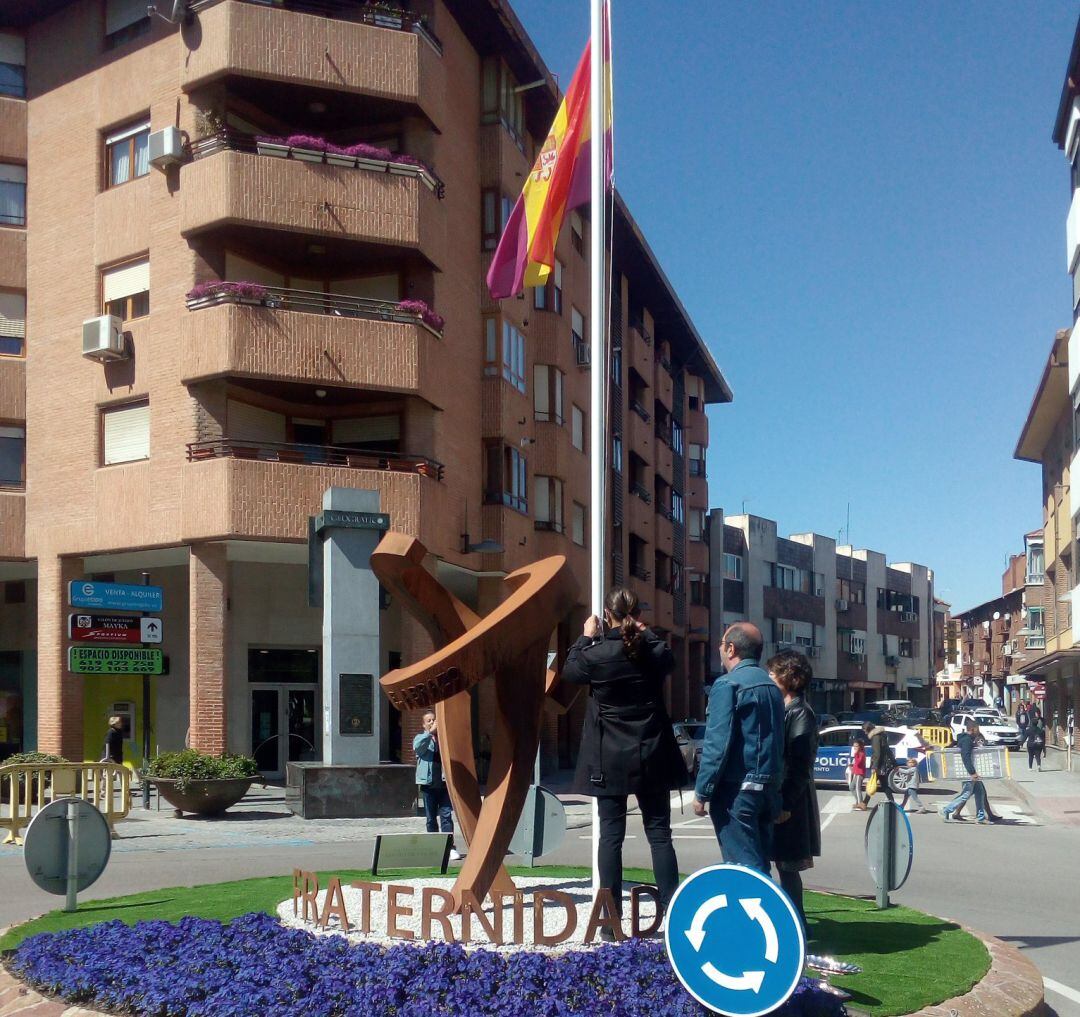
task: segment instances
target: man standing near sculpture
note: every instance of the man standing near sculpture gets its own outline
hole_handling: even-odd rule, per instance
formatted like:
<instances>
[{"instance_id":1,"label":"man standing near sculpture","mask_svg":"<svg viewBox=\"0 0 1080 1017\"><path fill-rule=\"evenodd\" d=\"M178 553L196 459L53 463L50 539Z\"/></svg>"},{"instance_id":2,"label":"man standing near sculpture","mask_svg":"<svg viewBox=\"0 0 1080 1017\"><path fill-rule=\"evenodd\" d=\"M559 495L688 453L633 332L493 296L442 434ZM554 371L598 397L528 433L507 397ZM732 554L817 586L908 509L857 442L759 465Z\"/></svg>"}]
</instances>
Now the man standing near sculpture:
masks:
<instances>
[{"instance_id":1,"label":"man standing near sculpture","mask_svg":"<svg viewBox=\"0 0 1080 1017\"><path fill-rule=\"evenodd\" d=\"M726 629L719 648L727 674L713 684L709 697L707 724L695 792L694 813L704 817L707 803L725 862L742 864L768 874L773 822L780 810L779 789L783 773L784 705L782 694L759 663L764 640L758 627L741 621Z\"/></svg>"},{"instance_id":2,"label":"man standing near sculpture","mask_svg":"<svg viewBox=\"0 0 1080 1017\"><path fill-rule=\"evenodd\" d=\"M424 806L427 832L434 833L440 831L454 835L451 801L444 777L441 754L439 749L436 713L432 710L426 710L422 719L424 730L414 737L413 749L417 759L416 780L420 788ZM450 860L459 860L461 856L452 841Z\"/></svg>"}]
</instances>

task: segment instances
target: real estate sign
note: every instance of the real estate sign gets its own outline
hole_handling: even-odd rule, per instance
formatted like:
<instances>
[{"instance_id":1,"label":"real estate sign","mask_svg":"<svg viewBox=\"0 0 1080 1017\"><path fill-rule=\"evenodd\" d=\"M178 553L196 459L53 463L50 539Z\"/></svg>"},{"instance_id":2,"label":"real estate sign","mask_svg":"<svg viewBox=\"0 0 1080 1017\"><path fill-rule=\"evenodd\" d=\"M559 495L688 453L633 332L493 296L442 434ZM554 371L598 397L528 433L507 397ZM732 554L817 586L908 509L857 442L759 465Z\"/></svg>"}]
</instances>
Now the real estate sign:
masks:
<instances>
[{"instance_id":1,"label":"real estate sign","mask_svg":"<svg viewBox=\"0 0 1080 1017\"><path fill-rule=\"evenodd\" d=\"M114 615L71 613L68 617L68 635L73 641L118 644L161 643L163 628L161 620L157 618Z\"/></svg>"},{"instance_id":2,"label":"real estate sign","mask_svg":"<svg viewBox=\"0 0 1080 1017\"><path fill-rule=\"evenodd\" d=\"M161 612L163 604L163 589L157 586L83 581L76 580L69 583L69 605L76 608L130 611Z\"/></svg>"},{"instance_id":3,"label":"real estate sign","mask_svg":"<svg viewBox=\"0 0 1080 1017\"><path fill-rule=\"evenodd\" d=\"M158 649L147 649L116 647L73 647L69 647L68 666L70 672L78 674L135 674L158 675L162 674L164 661L162 651Z\"/></svg>"}]
</instances>

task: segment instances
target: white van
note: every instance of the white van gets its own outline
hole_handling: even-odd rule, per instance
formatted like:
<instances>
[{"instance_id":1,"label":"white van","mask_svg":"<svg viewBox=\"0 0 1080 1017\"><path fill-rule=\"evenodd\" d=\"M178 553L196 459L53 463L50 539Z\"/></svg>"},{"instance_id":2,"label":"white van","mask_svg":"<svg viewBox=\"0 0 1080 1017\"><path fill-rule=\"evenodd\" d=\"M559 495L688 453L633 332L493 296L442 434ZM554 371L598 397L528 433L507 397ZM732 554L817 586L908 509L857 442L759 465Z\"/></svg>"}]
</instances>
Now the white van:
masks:
<instances>
[{"instance_id":1,"label":"white van","mask_svg":"<svg viewBox=\"0 0 1080 1017\"><path fill-rule=\"evenodd\" d=\"M864 709L868 711L873 710L887 711L899 713L903 713L914 705L910 700L904 699L886 699L867 703Z\"/></svg>"}]
</instances>

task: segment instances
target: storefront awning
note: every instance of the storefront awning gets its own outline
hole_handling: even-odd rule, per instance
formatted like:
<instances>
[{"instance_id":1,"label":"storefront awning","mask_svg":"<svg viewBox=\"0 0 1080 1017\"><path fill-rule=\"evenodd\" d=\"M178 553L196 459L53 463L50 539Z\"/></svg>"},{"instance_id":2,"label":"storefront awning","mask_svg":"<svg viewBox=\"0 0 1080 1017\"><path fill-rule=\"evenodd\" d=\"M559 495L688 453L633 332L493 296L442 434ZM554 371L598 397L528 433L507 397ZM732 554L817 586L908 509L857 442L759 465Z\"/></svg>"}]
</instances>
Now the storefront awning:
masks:
<instances>
[{"instance_id":1,"label":"storefront awning","mask_svg":"<svg viewBox=\"0 0 1080 1017\"><path fill-rule=\"evenodd\" d=\"M1046 654L1025 665L1023 672L1025 676L1036 676L1041 680L1053 681L1063 677L1060 668L1074 666L1080 663L1080 648L1070 648Z\"/></svg>"}]
</instances>

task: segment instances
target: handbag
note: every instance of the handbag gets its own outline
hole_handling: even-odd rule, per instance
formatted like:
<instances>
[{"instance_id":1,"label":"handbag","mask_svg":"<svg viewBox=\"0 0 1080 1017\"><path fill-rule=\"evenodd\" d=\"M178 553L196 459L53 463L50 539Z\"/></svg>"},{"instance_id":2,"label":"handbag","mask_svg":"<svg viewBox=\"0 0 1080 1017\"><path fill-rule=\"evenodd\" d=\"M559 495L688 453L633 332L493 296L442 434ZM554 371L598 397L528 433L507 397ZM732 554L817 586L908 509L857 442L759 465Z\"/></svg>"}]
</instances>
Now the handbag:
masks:
<instances>
[{"instance_id":1,"label":"handbag","mask_svg":"<svg viewBox=\"0 0 1080 1017\"><path fill-rule=\"evenodd\" d=\"M875 794L878 789L879 778L878 773L875 769L871 774L866 785L866 793L869 797Z\"/></svg>"}]
</instances>

